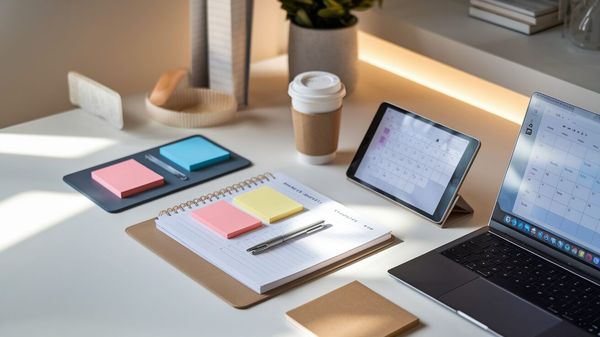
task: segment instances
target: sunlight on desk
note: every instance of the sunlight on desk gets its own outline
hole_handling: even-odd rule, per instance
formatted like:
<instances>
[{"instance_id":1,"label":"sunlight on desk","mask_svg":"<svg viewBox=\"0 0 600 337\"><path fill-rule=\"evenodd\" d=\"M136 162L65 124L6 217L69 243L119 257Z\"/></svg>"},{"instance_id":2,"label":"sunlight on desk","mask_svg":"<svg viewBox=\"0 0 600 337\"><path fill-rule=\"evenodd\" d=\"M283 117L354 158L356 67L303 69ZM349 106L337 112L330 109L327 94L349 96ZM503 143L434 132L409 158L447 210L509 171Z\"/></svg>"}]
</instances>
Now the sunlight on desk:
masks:
<instances>
[{"instance_id":1,"label":"sunlight on desk","mask_svg":"<svg viewBox=\"0 0 600 337\"><path fill-rule=\"evenodd\" d=\"M439 62L363 32L359 32L359 56L360 60L415 82L443 94L454 98L503 118L517 124L521 123L529 101L528 97Z\"/></svg>"},{"instance_id":2,"label":"sunlight on desk","mask_svg":"<svg viewBox=\"0 0 600 337\"><path fill-rule=\"evenodd\" d=\"M373 329L373 327L380 327L389 325L390 317L385 315L362 314L364 315L355 314L345 311L341 312L334 312L326 314L310 322L312 327L320 331L324 331L333 332L334 328L336 336L337 335L367 336ZM308 334L306 335L312 335L310 332L299 324L294 324ZM340 325L339 322L352 323L350 324Z\"/></svg>"},{"instance_id":3,"label":"sunlight on desk","mask_svg":"<svg viewBox=\"0 0 600 337\"><path fill-rule=\"evenodd\" d=\"M417 216L405 209L396 205L389 201L389 205L382 206L376 205L368 205L356 203L352 203L347 205L347 206L356 211L362 214L377 214L380 220L393 219L395 223L401 223L413 221ZM393 208L388 206L393 205ZM378 220L377 218L372 220Z\"/></svg>"},{"instance_id":4,"label":"sunlight on desk","mask_svg":"<svg viewBox=\"0 0 600 337\"><path fill-rule=\"evenodd\" d=\"M30 191L15 195L0 202L0 212L3 216L3 221L0 225L0 251L10 247L42 231L92 207L90 202L75 193L62 193L43 191Z\"/></svg>"},{"instance_id":5,"label":"sunlight on desk","mask_svg":"<svg viewBox=\"0 0 600 337\"><path fill-rule=\"evenodd\" d=\"M26 155L59 158L75 158L82 157L101 150L117 143L116 141L105 138L99 138L72 136L39 135L31 134L18 134L2 133L0 136L0 154Z\"/></svg>"}]
</instances>

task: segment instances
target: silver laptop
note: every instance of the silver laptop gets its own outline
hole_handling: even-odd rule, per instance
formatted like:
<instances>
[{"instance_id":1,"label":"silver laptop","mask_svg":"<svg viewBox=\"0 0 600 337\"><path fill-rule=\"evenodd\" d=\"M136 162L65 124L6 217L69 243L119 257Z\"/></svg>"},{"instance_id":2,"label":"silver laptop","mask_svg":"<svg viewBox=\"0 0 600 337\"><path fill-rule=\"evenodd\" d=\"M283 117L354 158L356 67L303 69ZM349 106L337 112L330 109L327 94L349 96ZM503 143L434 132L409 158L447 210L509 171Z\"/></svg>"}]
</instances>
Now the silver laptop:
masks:
<instances>
[{"instance_id":1,"label":"silver laptop","mask_svg":"<svg viewBox=\"0 0 600 337\"><path fill-rule=\"evenodd\" d=\"M596 114L536 92L532 97L488 226L394 268L388 271L392 276L447 307L482 328L504 336L600 336L600 116Z\"/></svg>"}]
</instances>

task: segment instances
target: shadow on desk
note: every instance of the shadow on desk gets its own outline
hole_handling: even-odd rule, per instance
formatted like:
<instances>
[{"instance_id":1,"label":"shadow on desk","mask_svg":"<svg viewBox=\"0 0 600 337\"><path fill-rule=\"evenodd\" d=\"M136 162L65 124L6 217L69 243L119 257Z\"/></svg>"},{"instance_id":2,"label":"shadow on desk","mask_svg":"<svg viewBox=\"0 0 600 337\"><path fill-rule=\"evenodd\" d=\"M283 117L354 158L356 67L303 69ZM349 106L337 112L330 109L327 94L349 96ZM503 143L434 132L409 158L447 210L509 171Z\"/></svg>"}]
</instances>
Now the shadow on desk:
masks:
<instances>
[{"instance_id":1,"label":"shadow on desk","mask_svg":"<svg viewBox=\"0 0 600 337\"><path fill-rule=\"evenodd\" d=\"M455 213L449 215L445 223L444 228L476 228L480 227L484 225L483 223L479 224L469 221L474 215L473 213L469 214L453 214Z\"/></svg>"},{"instance_id":2,"label":"shadow on desk","mask_svg":"<svg viewBox=\"0 0 600 337\"><path fill-rule=\"evenodd\" d=\"M356 152L356 150L351 150L345 149L347 150L338 150L336 154L336 156L334 160L330 165L339 166L343 166L348 167L350 164Z\"/></svg>"},{"instance_id":3,"label":"shadow on desk","mask_svg":"<svg viewBox=\"0 0 600 337\"><path fill-rule=\"evenodd\" d=\"M291 100L287 93L288 83L286 74L283 74L277 75L272 74L266 75L256 75L251 77L249 92L249 102L248 109L290 106Z\"/></svg>"},{"instance_id":4,"label":"shadow on desk","mask_svg":"<svg viewBox=\"0 0 600 337\"><path fill-rule=\"evenodd\" d=\"M237 124L245 124L249 125L253 127L263 127L269 123L269 118L264 116L255 114L250 111L240 110L234 118L222 124L218 125L214 127L229 126Z\"/></svg>"}]
</instances>

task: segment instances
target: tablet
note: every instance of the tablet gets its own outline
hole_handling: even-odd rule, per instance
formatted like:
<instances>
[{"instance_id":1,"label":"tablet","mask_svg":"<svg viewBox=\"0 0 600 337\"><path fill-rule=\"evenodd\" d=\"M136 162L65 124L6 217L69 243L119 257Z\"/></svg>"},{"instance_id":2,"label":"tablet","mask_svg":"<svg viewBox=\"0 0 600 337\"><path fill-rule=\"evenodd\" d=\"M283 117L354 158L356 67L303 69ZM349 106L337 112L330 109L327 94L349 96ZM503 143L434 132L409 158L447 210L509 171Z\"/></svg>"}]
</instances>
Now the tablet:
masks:
<instances>
[{"instance_id":1,"label":"tablet","mask_svg":"<svg viewBox=\"0 0 600 337\"><path fill-rule=\"evenodd\" d=\"M436 223L441 224L451 211L458 197L457 192L479 149L480 143L477 139L452 129L411 112L388 103L382 103L379 108L354 158L347 171L347 177L360 185L378 193Z\"/></svg>"}]
</instances>

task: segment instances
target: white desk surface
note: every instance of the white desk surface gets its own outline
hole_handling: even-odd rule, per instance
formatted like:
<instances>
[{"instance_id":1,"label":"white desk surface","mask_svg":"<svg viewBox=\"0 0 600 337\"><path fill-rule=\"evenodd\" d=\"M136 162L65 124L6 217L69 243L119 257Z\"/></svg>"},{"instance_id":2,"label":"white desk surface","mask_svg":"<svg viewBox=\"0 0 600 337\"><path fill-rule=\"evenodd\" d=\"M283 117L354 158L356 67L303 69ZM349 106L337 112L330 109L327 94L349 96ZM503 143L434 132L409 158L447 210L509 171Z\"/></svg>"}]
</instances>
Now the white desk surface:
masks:
<instances>
[{"instance_id":1,"label":"white desk surface","mask_svg":"<svg viewBox=\"0 0 600 337\"><path fill-rule=\"evenodd\" d=\"M418 316L423 323L409 336L482 336L482 330L388 276L387 270L486 224L512 149L519 126L505 120L364 63L360 67L360 83L354 94L345 101L338 159L325 167L298 164L295 154L287 88L286 58L281 57L252 65L251 106L227 125L197 130L169 128L145 117L142 94L126 99L126 130L120 131L78 109L1 130L0 135L0 304L0 336L298 336L302 333L285 319L285 312L356 279ZM162 209L264 171L282 171L372 218L391 229L404 242L327 276L306 284L247 310L234 309L126 235L124 228L154 216ZM346 180L345 171L381 100L388 101L480 138L483 146L461 192L476 210L474 215L455 221L443 230ZM63 175L195 133L203 134L253 161L255 166L117 214L108 214L61 181ZM21 135L38 135L32 138L21 138Z\"/></svg>"}]
</instances>

